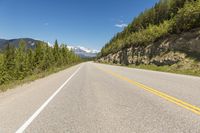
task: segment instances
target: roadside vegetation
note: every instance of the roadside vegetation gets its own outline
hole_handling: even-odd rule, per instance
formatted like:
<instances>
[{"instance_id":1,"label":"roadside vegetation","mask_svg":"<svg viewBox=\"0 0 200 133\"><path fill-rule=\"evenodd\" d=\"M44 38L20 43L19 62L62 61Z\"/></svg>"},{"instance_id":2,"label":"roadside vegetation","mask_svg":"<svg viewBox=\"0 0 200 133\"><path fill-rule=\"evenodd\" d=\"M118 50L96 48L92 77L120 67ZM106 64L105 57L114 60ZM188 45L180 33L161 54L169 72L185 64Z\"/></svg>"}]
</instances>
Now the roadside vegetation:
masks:
<instances>
[{"instance_id":1,"label":"roadside vegetation","mask_svg":"<svg viewBox=\"0 0 200 133\"><path fill-rule=\"evenodd\" d=\"M196 76L200 77L200 68L197 69L197 63L199 63L193 60L190 60L190 61L189 65L187 62L187 65L182 63L175 64L170 66L168 65L163 66L159 66L152 64L149 65L141 64L140 65L132 64L127 65L117 64L102 62L100 63L111 65L126 67L139 69L150 70L154 71L165 72L179 74L187 75Z\"/></svg>"},{"instance_id":2,"label":"roadside vegetation","mask_svg":"<svg viewBox=\"0 0 200 133\"><path fill-rule=\"evenodd\" d=\"M56 72L65 68L81 62L81 59L71 51L68 49L66 45L60 45L60 47L57 41L56 40L54 46L50 46L44 42L37 42L35 46L35 48L31 49L26 47L26 42L22 40L21 40L18 48L12 47L9 43L7 46L0 54L0 90L3 91L17 84L23 83L25 82L34 80L38 78L43 77L51 73Z\"/></svg>"},{"instance_id":3,"label":"roadside vegetation","mask_svg":"<svg viewBox=\"0 0 200 133\"><path fill-rule=\"evenodd\" d=\"M130 47L136 45L147 45L153 42L170 34L178 34L185 31L188 31L193 28L198 27L200 26L200 0L160 0L160 2L156 3L155 6L150 9L146 10L133 20L133 22L126 27L123 31L119 33L115 36L102 48L101 53L99 53L98 58L103 57L111 53L115 53L122 49Z\"/></svg>"},{"instance_id":4,"label":"roadside vegetation","mask_svg":"<svg viewBox=\"0 0 200 133\"><path fill-rule=\"evenodd\" d=\"M118 33L103 47L101 51L98 55L97 60L110 54L114 54L125 49L133 47L143 46L147 46L161 39L167 38L169 36L175 34L180 34L184 32L190 31L192 29L200 27L200 0L160 0L155 6L143 12L130 23L122 32ZM198 76L200 76L199 60L199 56L194 53L189 53L194 55L192 56L188 56L186 60L182 62L179 62L173 65L165 65L157 66L153 64L129 64L128 67L132 67L142 69L147 69L151 70L167 72L183 74Z\"/></svg>"},{"instance_id":5,"label":"roadside vegetation","mask_svg":"<svg viewBox=\"0 0 200 133\"><path fill-rule=\"evenodd\" d=\"M166 72L180 74L189 75L196 76L200 76L200 69L197 70L196 68L194 69L177 69L177 66L176 65L172 66L164 66L148 65L129 65L128 67L140 69L146 69L156 71Z\"/></svg>"}]
</instances>

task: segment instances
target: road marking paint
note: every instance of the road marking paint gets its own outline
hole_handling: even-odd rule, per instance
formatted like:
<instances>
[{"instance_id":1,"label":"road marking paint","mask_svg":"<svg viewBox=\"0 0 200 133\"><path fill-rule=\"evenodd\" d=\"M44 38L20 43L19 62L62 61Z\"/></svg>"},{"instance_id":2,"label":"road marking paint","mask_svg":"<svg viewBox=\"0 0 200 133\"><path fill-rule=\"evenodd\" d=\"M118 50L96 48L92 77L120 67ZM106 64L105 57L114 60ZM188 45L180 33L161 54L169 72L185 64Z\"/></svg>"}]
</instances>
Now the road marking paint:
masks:
<instances>
[{"instance_id":1,"label":"road marking paint","mask_svg":"<svg viewBox=\"0 0 200 133\"><path fill-rule=\"evenodd\" d=\"M44 102L46 103L43 103L37 111L30 117L29 118L16 132L17 133L23 133L26 129L32 122L44 109L53 99L63 88L78 72L80 70L81 66L65 81L49 98Z\"/></svg>"},{"instance_id":2,"label":"road marking paint","mask_svg":"<svg viewBox=\"0 0 200 133\"><path fill-rule=\"evenodd\" d=\"M136 81L135 81L123 76L108 70L106 70L102 68L95 66L99 69L107 73L112 75L113 76L128 82L140 88L156 95L160 97L165 99L166 100L176 104L177 105L182 107L188 110L192 111L192 112L197 114L200 115L200 108L191 104L188 103L176 98L171 96L167 94L157 90L153 88L147 86L143 84Z\"/></svg>"}]
</instances>

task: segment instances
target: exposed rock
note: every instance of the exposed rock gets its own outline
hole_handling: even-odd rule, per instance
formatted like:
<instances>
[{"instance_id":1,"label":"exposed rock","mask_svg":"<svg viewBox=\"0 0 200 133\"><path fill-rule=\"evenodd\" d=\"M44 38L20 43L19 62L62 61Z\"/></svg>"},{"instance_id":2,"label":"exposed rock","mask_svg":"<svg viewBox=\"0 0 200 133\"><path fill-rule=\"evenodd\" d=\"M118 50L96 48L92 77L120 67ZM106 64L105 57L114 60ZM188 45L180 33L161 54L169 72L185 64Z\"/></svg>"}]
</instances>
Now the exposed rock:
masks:
<instances>
[{"instance_id":1,"label":"exposed rock","mask_svg":"<svg viewBox=\"0 0 200 133\"><path fill-rule=\"evenodd\" d=\"M158 65L156 66L168 65L172 65L178 63L180 61L184 60L186 56L184 53L174 52L170 52L166 54L165 54L162 56L157 56L151 59L150 63L153 64Z\"/></svg>"},{"instance_id":2,"label":"exposed rock","mask_svg":"<svg viewBox=\"0 0 200 133\"><path fill-rule=\"evenodd\" d=\"M129 48L124 49L114 54L110 54L107 56L100 59L99 58L99 62L104 62L111 63L128 65L129 64L137 64L135 65L144 64L154 64L159 66L176 64L180 62L184 62L188 57L196 59L200 59L200 28L192 30L190 32L186 32L179 35L171 35L163 39L161 39L147 46L133 46Z\"/></svg>"}]
</instances>

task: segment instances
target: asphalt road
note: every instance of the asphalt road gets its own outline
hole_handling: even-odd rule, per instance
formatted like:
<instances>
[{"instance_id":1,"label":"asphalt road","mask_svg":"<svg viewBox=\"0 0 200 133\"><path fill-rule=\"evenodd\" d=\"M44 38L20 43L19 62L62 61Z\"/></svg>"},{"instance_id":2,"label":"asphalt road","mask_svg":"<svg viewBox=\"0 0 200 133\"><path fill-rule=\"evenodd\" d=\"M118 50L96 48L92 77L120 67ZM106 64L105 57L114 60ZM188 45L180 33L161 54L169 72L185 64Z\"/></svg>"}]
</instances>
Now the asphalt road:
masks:
<instances>
[{"instance_id":1,"label":"asphalt road","mask_svg":"<svg viewBox=\"0 0 200 133\"><path fill-rule=\"evenodd\" d=\"M0 133L24 132L31 133L118 133L200 133L200 78L196 77L173 74L127 68L125 67L113 66L89 62L83 63L60 72L24 85L0 94Z\"/></svg>"}]
</instances>

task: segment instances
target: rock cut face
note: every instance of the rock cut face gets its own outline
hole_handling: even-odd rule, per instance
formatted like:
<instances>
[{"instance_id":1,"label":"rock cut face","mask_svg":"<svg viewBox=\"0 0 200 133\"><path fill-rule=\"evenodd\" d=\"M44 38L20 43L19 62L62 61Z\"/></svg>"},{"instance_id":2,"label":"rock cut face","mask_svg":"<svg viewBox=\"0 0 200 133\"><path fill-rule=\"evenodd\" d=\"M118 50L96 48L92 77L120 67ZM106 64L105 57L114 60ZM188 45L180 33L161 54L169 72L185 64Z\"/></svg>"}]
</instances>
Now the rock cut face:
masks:
<instances>
[{"instance_id":1,"label":"rock cut face","mask_svg":"<svg viewBox=\"0 0 200 133\"><path fill-rule=\"evenodd\" d=\"M163 39L161 39L157 41L146 46L133 46L129 48L121 50L114 54L110 54L107 56L100 59L101 62L105 62L104 61L117 64L126 64L124 65L133 64L137 65L142 64L153 64L158 66L171 65L172 65L185 60L188 57L200 59L200 28L196 29L194 29L188 32L183 33L179 35L171 35Z\"/></svg>"}]
</instances>

